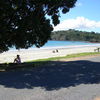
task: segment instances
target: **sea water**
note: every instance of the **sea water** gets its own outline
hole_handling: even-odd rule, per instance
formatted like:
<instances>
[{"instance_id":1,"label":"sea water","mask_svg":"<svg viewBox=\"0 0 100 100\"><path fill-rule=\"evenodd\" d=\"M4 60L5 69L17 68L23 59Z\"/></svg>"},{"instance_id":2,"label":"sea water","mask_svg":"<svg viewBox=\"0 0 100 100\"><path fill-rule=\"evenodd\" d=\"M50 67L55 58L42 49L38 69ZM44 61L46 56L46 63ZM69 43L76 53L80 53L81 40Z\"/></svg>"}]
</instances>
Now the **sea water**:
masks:
<instances>
[{"instance_id":1,"label":"sea water","mask_svg":"<svg viewBox=\"0 0 100 100\"><path fill-rule=\"evenodd\" d=\"M82 41L49 41L42 47L40 48L64 48L77 47L90 46L95 46L99 45L100 47L100 43L94 43ZM31 48L33 48L32 46Z\"/></svg>"},{"instance_id":2,"label":"sea water","mask_svg":"<svg viewBox=\"0 0 100 100\"><path fill-rule=\"evenodd\" d=\"M82 45L93 45L94 43L87 42L81 41L49 41L42 47L56 47L65 46L69 46Z\"/></svg>"},{"instance_id":3,"label":"sea water","mask_svg":"<svg viewBox=\"0 0 100 100\"><path fill-rule=\"evenodd\" d=\"M35 47L34 45L28 49L28 51L29 49L40 50L40 49L51 49L54 48L55 49L55 48L73 48L73 47L83 47L83 46L100 46L100 43L91 43L91 42L84 42L84 41L48 41L47 43L45 43L45 45L39 48ZM15 48L11 48L10 50L15 50ZM24 50L25 50L25 49ZM27 49L26 49L27 50Z\"/></svg>"}]
</instances>

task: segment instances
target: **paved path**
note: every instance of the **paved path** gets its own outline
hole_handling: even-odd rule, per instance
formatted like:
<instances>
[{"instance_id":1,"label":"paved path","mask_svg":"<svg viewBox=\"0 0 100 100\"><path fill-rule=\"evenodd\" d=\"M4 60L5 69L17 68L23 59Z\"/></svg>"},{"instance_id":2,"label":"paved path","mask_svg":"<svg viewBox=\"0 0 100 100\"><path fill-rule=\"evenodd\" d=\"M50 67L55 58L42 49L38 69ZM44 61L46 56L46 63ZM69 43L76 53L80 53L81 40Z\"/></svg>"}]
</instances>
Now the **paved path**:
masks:
<instances>
[{"instance_id":1,"label":"paved path","mask_svg":"<svg viewBox=\"0 0 100 100\"><path fill-rule=\"evenodd\" d=\"M100 97L100 55L99 57L87 58L75 61L65 62L67 61L61 61L57 62L55 61L46 66L35 68L33 70L25 71L7 72L1 72L0 75L0 100L94 100L94 98L99 97Z\"/></svg>"}]
</instances>

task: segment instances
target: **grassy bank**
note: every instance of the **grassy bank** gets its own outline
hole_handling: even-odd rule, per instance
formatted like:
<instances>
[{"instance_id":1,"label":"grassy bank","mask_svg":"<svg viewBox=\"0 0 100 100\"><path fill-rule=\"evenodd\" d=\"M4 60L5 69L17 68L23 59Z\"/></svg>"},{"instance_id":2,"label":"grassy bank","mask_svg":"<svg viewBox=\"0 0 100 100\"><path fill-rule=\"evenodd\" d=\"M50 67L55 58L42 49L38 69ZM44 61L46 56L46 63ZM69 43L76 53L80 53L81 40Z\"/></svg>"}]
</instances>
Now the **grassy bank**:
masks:
<instances>
[{"instance_id":1,"label":"grassy bank","mask_svg":"<svg viewBox=\"0 0 100 100\"><path fill-rule=\"evenodd\" d=\"M5 64L7 63L3 64L0 64L0 71L6 71L4 70L15 69L13 70L18 69L20 68L21 69L26 69L27 67L27 69L35 67L48 63L50 61L57 61L62 59L66 59L66 60L70 58L80 57L87 56L97 55L100 54L99 52L87 52L89 53L84 53L72 54L61 57L55 57L43 59L34 60L23 63L19 65L13 64L14 63L10 64L12 63Z\"/></svg>"},{"instance_id":2,"label":"grassy bank","mask_svg":"<svg viewBox=\"0 0 100 100\"><path fill-rule=\"evenodd\" d=\"M33 60L28 62L32 62L35 61L33 62L46 61L53 61L63 59L73 58L78 57L87 56L96 55L100 54L100 52L86 52L88 53L84 53L72 54L61 57L54 57L43 59Z\"/></svg>"}]
</instances>

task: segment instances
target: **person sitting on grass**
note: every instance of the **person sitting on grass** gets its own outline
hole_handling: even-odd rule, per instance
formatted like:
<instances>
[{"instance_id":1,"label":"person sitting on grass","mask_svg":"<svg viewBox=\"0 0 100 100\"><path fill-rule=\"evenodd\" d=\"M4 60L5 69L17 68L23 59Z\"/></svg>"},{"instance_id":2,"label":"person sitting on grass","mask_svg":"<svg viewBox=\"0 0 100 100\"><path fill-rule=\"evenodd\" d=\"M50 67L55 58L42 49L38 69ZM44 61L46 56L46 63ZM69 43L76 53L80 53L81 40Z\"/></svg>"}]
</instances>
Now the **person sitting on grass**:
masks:
<instances>
[{"instance_id":1,"label":"person sitting on grass","mask_svg":"<svg viewBox=\"0 0 100 100\"><path fill-rule=\"evenodd\" d=\"M18 54L14 60L14 63L20 64L21 62L20 54L19 56Z\"/></svg>"}]
</instances>

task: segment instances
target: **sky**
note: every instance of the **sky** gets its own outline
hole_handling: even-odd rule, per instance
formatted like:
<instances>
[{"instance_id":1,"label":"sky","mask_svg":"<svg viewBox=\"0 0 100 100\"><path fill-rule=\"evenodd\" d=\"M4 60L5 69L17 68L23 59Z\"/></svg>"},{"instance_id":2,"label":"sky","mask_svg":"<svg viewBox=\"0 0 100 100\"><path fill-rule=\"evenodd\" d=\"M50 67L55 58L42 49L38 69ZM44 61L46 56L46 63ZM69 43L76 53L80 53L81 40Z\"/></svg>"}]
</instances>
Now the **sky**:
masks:
<instances>
[{"instance_id":1,"label":"sky","mask_svg":"<svg viewBox=\"0 0 100 100\"><path fill-rule=\"evenodd\" d=\"M55 28L54 26L54 31L66 30L70 29L74 29L78 30L91 32L92 31L100 33L100 12L99 14L100 10L100 0L77 0L77 1L74 8L71 8L69 12L65 14L61 14L60 19L60 24L58 24Z\"/></svg>"}]
</instances>

